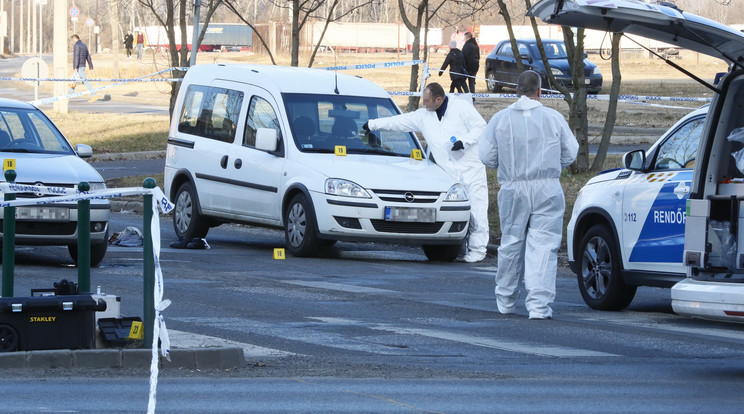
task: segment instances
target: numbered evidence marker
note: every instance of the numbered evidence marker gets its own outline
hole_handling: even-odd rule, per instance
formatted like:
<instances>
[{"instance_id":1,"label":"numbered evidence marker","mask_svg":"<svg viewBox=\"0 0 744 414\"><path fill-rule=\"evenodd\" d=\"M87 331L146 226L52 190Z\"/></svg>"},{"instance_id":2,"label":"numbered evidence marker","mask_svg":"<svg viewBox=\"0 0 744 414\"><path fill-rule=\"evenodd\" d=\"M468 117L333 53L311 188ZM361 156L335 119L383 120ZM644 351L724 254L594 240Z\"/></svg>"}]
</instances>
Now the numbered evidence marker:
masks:
<instances>
[{"instance_id":1,"label":"numbered evidence marker","mask_svg":"<svg viewBox=\"0 0 744 414\"><path fill-rule=\"evenodd\" d=\"M16 160L14 159L4 159L3 166L3 171L12 170L10 169L15 170L16 168Z\"/></svg>"},{"instance_id":2,"label":"numbered evidence marker","mask_svg":"<svg viewBox=\"0 0 744 414\"><path fill-rule=\"evenodd\" d=\"M335 155L338 156L346 156L346 146L337 145L336 147L335 145Z\"/></svg>"},{"instance_id":3,"label":"numbered evidence marker","mask_svg":"<svg viewBox=\"0 0 744 414\"><path fill-rule=\"evenodd\" d=\"M132 321L132 323L129 334L128 339L143 339L144 335L143 322L137 321Z\"/></svg>"},{"instance_id":4,"label":"numbered evidence marker","mask_svg":"<svg viewBox=\"0 0 744 414\"><path fill-rule=\"evenodd\" d=\"M423 159L421 150L417 149L413 149L411 153L411 158L415 159L416 160L421 160Z\"/></svg>"},{"instance_id":5,"label":"numbered evidence marker","mask_svg":"<svg viewBox=\"0 0 744 414\"><path fill-rule=\"evenodd\" d=\"M273 252L273 259L280 260L284 260L285 258L285 249L283 248L275 248Z\"/></svg>"}]
</instances>

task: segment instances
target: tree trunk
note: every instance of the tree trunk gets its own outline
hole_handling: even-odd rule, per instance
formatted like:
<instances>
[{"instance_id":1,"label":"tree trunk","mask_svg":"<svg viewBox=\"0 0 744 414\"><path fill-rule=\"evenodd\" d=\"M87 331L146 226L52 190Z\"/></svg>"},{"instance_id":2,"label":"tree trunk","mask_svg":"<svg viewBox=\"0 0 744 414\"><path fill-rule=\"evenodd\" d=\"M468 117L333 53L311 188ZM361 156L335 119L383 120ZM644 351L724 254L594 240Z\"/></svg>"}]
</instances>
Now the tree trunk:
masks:
<instances>
[{"instance_id":1,"label":"tree trunk","mask_svg":"<svg viewBox=\"0 0 744 414\"><path fill-rule=\"evenodd\" d=\"M611 87L608 109L601 139L598 150L591 169L597 172L602 171L616 119L618 98L621 83L620 62L620 40L623 34L613 34L612 39L612 58L611 62L612 68L612 77L613 79Z\"/></svg>"},{"instance_id":2,"label":"tree trunk","mask_svg":"<svg viewBox=\"0 0 744 414\"><path fill-rule=\"evenodd\" d=\"M503 0L498 0L499 10L499 14L501 14L505 22L511 45L512 51L515 57L515 60L517 64L518 72L520 73L524 71L524 68L522 63L516 42L516 39L514 34L510 16L506 5Z\"/></svg>"},{"instance_id":3,"label":"tree trunk","mask_svg":"<svg viewBox=\"0 0 744 414\"><path fill-rule=\"evenodd\" d=\"M422 22L428 0L424 0L417 6L416 21L415 26L409 19L405 11L403 0L398 0L400 15L407 29L413 33L414 40L412 46L412 60L418 60L420 55L419 53L420 41L420 30L422 26ZM418 80L419 64L412 66L411 70L409 86L410 91L418 91ZM420 97L415 96L410 96L406 110L408 113L417 109Z\"/></svg>"},{"instance_id":4,"label":"tree trunk","mask_svg":"<svg viewBox=\"0 0 744 414\"><path fill-rule=\"evenodd\" d=\"M113 74L113 78L120 78L119 63L119 51L121 42L119 36L119 19L118 0L111 0L111 6L110 19L112 43L112 52Z\"/></svg>"}]
</instances>

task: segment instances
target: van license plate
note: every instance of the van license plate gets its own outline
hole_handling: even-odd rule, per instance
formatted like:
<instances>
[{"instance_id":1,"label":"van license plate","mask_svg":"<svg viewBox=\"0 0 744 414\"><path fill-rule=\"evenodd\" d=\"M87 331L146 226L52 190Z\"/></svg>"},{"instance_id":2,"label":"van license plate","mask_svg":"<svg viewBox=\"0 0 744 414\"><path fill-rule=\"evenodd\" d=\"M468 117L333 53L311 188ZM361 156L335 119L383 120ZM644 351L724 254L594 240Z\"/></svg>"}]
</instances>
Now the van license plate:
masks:
<instances>
[{"instance_id":1,"label":"van license plate","mask_svg":"<svg viewBox=\"0 0 744 414\"><path fill-rule=\"evenodd\" d=\"M422 222L431 223L436 221L436 209L432 208L399 207L385 207L385 221L412 222Z\"/></svg>"},{"instance_id":2,"label":"van license plate","mask_svg":"<svg viewBox=\"0 0 744 414\"><path fill-rule=\"evenodd\" d=\"M69 221L70 213L69 214L70 208L54 207L33 206L31 207L16 207L16 219L20 221L27 220L58 221Z\"/></svg>"}]
</instances>

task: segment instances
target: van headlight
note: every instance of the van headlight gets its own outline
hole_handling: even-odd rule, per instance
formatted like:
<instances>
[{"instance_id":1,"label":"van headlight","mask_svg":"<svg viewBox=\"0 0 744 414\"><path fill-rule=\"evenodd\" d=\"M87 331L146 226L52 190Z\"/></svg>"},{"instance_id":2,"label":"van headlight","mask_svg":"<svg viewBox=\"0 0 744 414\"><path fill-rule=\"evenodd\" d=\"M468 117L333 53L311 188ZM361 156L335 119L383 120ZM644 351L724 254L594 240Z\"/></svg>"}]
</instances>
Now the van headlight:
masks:
<instances>
[{"instance_id":1,"label":"van headlight","mask_svg":"<svg viewBox=\"0 0 744 414\"><path fill-rule=\"evenodd\" d=\"M325 185L325 193L331 195L360 198L371 198L367 191L356 183L342 179L327 179Z\"/></svg>"},{"instance_id":2,"label":"van headlight","mask_svg":"<svg viewBox=\"0 0 744 414\"><path fill-rule=\"evenodd\" d=\"M468 197L465 188L461 184L457 183L450 187L445 197L444 201L468 201Z\"/></svg>"}]
</instances>

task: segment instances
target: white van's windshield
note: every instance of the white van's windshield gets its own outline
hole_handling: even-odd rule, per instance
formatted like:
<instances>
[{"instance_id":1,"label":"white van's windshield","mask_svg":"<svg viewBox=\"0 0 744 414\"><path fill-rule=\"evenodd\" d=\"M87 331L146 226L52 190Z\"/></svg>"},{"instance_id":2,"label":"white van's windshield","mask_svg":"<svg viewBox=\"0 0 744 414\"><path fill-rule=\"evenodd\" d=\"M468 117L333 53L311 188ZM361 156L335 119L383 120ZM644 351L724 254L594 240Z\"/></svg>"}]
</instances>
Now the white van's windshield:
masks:
<instances>
[{"instance_id":1,"label":"white van's windshield","mask_svg":"<svg viewBox=\"0 0 744 414\"><path fill-rule=\"evenodd\" d=\"M370 119L399 115L391 99L351 96L306 94L283 94L284 100L296 146L303 152L321 152L334 153L336 146L345 146L347 154L368 154L410 157L413 149L421 149L412 134L403 132L375 131L375 134L367 134L361 127Z\"/></svg>"}]
</instances>

